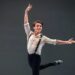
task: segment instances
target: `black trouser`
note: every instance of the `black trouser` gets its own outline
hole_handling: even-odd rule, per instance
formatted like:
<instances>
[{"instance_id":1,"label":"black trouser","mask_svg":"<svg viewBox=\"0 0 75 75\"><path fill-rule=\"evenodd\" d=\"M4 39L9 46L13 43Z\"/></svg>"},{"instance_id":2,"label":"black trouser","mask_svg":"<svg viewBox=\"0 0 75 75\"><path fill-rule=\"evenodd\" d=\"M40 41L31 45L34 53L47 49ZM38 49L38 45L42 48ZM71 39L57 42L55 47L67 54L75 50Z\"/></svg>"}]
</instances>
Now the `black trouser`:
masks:
<instances>
[{"instance_id":1,"label":"black trouser","mask_svg":"<svg viewBox=\"0 0 75 75\"><path fill-rule=\"evenodd\" d=\"M44 65L40 65L41 61L41 56L37 54L28 54L28 58L29 64L32 70L32 75L39 75L39 71L46 68L50 66L55 66L57 64L55 62L46 64Z\"/></svg>"}]
</instances>

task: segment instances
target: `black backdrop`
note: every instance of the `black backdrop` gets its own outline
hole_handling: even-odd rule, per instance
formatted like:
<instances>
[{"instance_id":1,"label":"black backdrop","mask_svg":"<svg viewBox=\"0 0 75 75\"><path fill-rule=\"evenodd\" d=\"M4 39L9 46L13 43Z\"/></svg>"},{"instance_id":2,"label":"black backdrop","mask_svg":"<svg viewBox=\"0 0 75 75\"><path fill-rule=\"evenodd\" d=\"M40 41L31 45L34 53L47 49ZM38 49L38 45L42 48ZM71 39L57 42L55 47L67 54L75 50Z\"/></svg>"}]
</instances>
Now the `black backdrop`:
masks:
<instances>
[{"instance_id":1,"label":"black backdrop","mask_svg":"<svg viewBox=\"0 0 75 75\"><path fill-rule=\"evenodd\" d=\"M51 38L62 39L66 40L72 37L74 37L75 39L75 1L73 0L3 0L1 1L0 2L0 75L31 75L31 69L29 67L27 59L26 42L26 36L24 31L23 24L24 11L29 2L30 3L33 5L33 8L30 14L29 20L30 18L30 22L32 25L32 22L38 19L42 20L44 23L43 34L45 34L49 37ZM63 64L59 66L53 67L48 68L40 72L41 75L75 75L75 44L71 44L73 45L52 46L54 45L45 45L42 51L42 62L43 64L47 62L51 62L55 60L60 59L64 60L64 62Z\"/></svg>"}]
</instances>

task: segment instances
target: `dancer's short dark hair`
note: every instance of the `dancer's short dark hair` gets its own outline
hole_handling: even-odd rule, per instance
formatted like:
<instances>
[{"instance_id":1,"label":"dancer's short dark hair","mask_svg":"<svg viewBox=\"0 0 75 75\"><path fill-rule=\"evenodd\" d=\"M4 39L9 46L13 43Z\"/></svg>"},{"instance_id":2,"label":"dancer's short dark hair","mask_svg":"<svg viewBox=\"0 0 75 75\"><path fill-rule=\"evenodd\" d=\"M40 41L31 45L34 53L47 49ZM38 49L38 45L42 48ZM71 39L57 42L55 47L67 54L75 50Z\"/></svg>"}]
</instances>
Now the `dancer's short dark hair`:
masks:
<instances>
[{"instance_id":1,"label":"dancer's short dark hair","mask_svg":"<svg viewBox=\"0 0 75 75\"><path fill-rule=\"evenodd\" d=\"M39 20L35 20L37 21L34 21L32 25L34 26L32 27L34 27L36 23L40 23L43 27L43 22Z\"/></svg>"}]
</instances>

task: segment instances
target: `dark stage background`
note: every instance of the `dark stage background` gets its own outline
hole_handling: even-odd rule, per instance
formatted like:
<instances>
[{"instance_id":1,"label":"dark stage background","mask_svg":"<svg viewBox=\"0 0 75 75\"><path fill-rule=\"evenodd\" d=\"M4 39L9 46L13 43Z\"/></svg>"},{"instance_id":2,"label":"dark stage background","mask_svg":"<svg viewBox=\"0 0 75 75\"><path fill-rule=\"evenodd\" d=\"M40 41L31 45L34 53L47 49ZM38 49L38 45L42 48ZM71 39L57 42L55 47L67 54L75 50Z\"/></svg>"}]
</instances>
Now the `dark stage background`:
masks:
<instances>
[{"instance_id":1,"label":"dark stage background","mask_svg":"<svg viewBox=\"0 0 75 75\"><path fill-rule=\"evenodd\" d=\"M59 39L66 40L72 37L74 37L75 39L75 1L73 0L2 0L2 1L0 0L0 75L31 75L31 70L28 64L27 58L26 43L26 37L23 26L24 12L26 7L30 2L33 6L33 8L30 14L29 20L30 18L30 22L32 25L32 22L38 19L42 20L44 23L43 34L46 34L48 37L53 38ZM50 62L54 61L58 59L61 59L65 62L62 65L53 67L50 67L41 71L40 70L40 75L75 75L75 44L71 44L73 45L63 45L61 46L45 45L42 51L42 64L49 62Z\"/></svg>"}]
</instances>

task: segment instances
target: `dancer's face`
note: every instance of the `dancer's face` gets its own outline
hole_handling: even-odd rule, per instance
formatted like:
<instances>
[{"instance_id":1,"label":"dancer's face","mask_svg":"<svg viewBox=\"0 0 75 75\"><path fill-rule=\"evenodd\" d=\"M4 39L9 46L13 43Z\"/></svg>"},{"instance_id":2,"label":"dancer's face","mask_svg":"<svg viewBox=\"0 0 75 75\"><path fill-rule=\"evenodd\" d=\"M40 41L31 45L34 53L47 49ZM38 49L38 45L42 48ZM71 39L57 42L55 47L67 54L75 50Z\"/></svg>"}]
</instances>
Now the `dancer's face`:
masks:
<instances>
[{"instance_id":1,"label":"dancer's face","mask_svg":"<svg viewBox=\"0 0 75 75\"><path fill-rule=\"evenodd\" d=\"M41 33L42 29L42 24L38 23L37 22L33 28L35 33Z\"/></svg>"}]
</instances>

